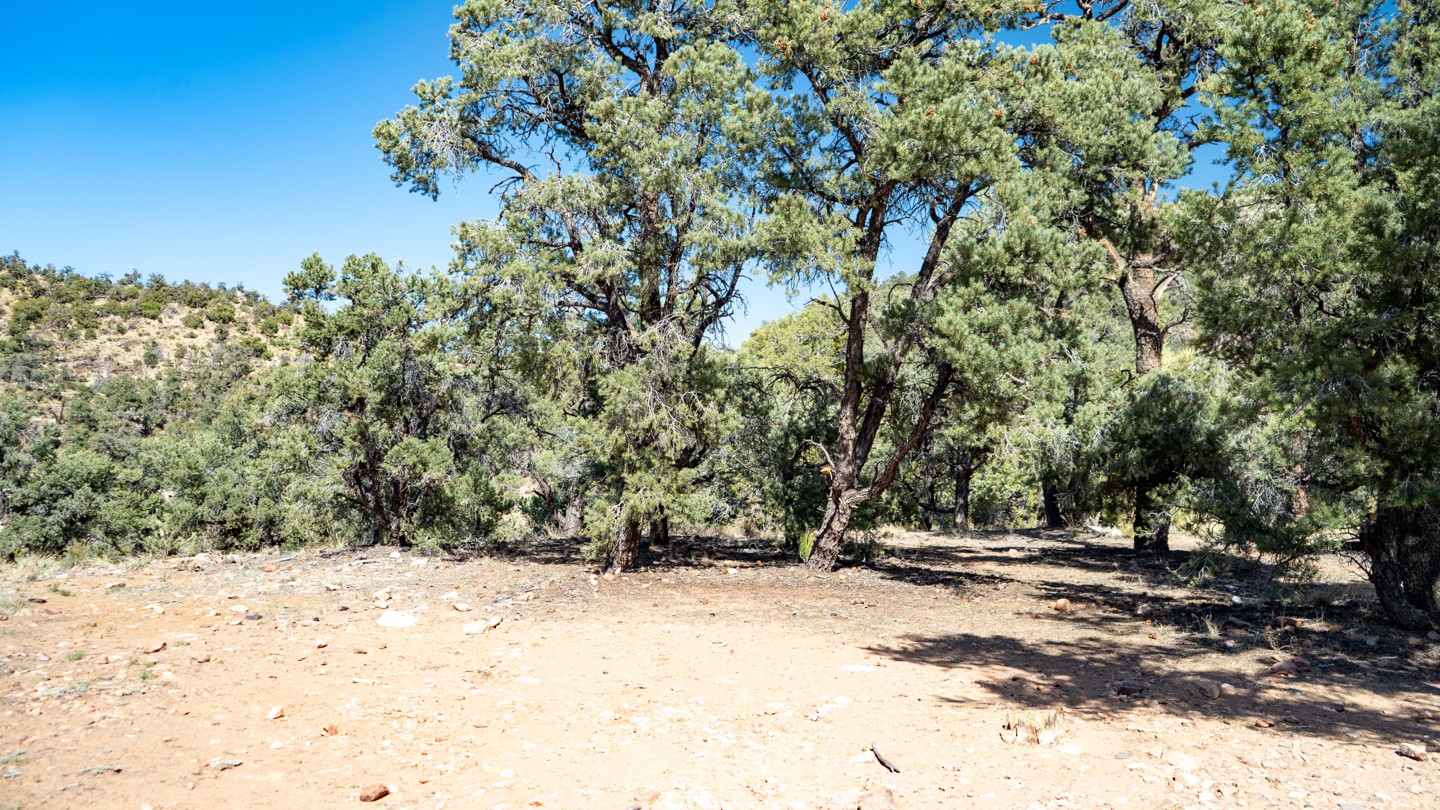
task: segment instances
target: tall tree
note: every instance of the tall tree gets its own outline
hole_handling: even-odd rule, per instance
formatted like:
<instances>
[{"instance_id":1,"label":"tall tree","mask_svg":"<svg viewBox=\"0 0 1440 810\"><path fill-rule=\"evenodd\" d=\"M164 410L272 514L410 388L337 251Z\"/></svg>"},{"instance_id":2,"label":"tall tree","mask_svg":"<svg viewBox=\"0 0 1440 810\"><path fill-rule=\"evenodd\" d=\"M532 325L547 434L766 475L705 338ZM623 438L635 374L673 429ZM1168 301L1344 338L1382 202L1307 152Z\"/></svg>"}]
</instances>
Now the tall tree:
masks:
<instances>
[{"instance_id":1,"label":"tall tree","mask_svg":"<svg viewBox=\"0 0 1440 810\"><path fill-rule=\"evenodd\" d=\"M1239 178L1222 200L1192 196L1193 257L1203 280L1203 325L1225 357L1258 377L1279 411L1303 414L1313 427L1312 452L1327 481L1315 494L1333 502L1351 497L1363 505L1358 534L1381 605L1398 624L1416 629L1440 625L1440 362L1440 331L1433 313L1440 298L1440 58L1440 15L1433 3L1347 1L1256 6L1241 17L1227 46L1226 68L1210 85Z\"/></svg>"},{"instance_id":2,"label":"tall tree","mask_svg":"<svg viewBox=\"0 0 1440 810\"><path fill-rule=\"evenodd\" d=\"M718 378L708 341L735 307L742 272L755 253L747 191L758 151L759 124L773 106L739 52L725 44L726 19L709 4L512 0L468 3L457 9L450 54L462 74L415 86L420 101L374 131L397 182L434 197L442 173L481 170L498 173L502 212L494 222L470 222L457 227L457 270L469 278L476 316L529 319L588 348L589 356L570 367L586 374L571 413L586 429L605 504L589 509L591 529L604 536L606 567L623 570L637 565L642 524L650 520L664 533L667 503L688 498L716 435Z\"/></svg>"},{"instance_id":3,"label":"tall tree","mask_svg":"<svg viewBox=\"0 0 1440 810\"><path fill-rule=\"evenodd\" d=\"M1212 138L1207 111L1198 101L1204 80L1216 70L1221 58L1220 46L1230 4L1213 0L1162 0L1140 4L1129 0L1084 0L1076 4L1049 4L1032 19L1050 24L1056 36L1068 36L1065 32L1104 27L1107 34L1093 38L1098 47L1123 48L1131 58L1125 70L1149 86L1145 95L1131 97L1137 125L1122 139L1100 129L1078 131L1080 152L1089 159L1077 164L1074 179L1084 198L1075 211L1086 236L1104 251L1108 266L1106 280L1117 295L1131 327L1135 378L1141 378L1161 368L1168 338L1188 320L1190 307L1185 301L1176 306L1166 293L1185 294L1185 284L1162 211L1167 191L1190 168L1195 150ZM1172 505L1163 493L1170 483L1163 474L1133 478L1134 546L1137 551L1166 552ZM1131 447L1125 454L1153 457L1141 463L1159 469L1173 468L1187 460L1160 457L1161 448ZM1141 416L1145 397L1134 391Z\"/></svg>"},{"instance_id":4,"label":"tall tree","mask_svg":"<svg viewBox=\"0 0 1440 810\"><path fill-rule=\"evenodd\" d=\"M1118 35L1099 23L1057 27L1055 44L1024 50L997 45L987 34L998 26L1020 24L1029 5L864 2L845 9L817 2L754 6L750 34L786 109L786 127L772 134L772 277L788 286L828 285L842 292L832 299L844 347L836 439L830 451L830 490L810 564L822 569L834 566L855 510L890 487L907 455L918 446L957 381L956 354L946 355L932 340L945 291L962 280L967 290L956 302L984 310L987 277L1027 299L1046 289L1053 293L1045 309L1061 312L1084 279L1028 279L988 266L967 267L965 262L993 254L984 244L1022 224L1034 237L1055 223L1074 221L1078 180L1104 172L1103 161L1154 129L1143 115L1154 106L1154 78L1139 69ZM924 233L922 254L902 295L878 296L887 250L905 233ZM928 363L918 407L903 417L893 409L907 361ZM1041 245L1070 255L1043 259L1071 267L1078 247L1069 240L1016 238L1007 248L1026 254ZM905 423L884 457L873 458L878 438ZM1043 171L1045 183L1031 183L1027 175Z\"/></svg>"}]
</instances>

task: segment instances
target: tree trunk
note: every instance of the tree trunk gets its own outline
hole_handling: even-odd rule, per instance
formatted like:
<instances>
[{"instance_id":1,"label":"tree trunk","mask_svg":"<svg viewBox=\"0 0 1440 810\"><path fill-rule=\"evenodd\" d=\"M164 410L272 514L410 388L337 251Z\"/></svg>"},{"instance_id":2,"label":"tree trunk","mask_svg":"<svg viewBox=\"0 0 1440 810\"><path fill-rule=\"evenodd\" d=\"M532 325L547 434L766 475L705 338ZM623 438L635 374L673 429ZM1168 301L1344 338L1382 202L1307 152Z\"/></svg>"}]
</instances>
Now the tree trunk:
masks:
<instances>
[{"instance_id":1,"label":"tree trunk","mask_svg":"<svg viewBox=\"0 0 1440 810\"><path fill-rule=\"evenodd\" d=\"M1305 468L1303 464L1298 464L1293 467L1292 471L1295 476L1295 488L1290 497L1291 516L1296 519L1302 519L1310 513L1310 503L1307 491L1305 487Z\"/></svg>"},{"instance_id":2,"label":"tree trunk","mask_svg":"<svg viewBox=\"0 0 1440 810\"><path fill-rule=\"evenodd\" d=\"M1169 506L1158 497L1153 487L1147 484L1136 485L1134 496L1135 504L1135 515L1133 525L1133 549L1138 553L1163 554L1169 551L1168 536L1171 520Z\"/></svg>"},{"instance_id":3,"label":"tree trunk","mask_svg":"<svg viewBox=\"0 0 1440 810\"><path fill-rule=\"evenodd\" d=\"M1119 278L1119 285L1134 335L1136 360L1135 367L1137 376L1142 376L1161 367L1164 341L1164 331L1159 312L1159 301L1153 268L1146 266L1132 266Z\"/></svg>"},{"instance_id":4,"label":"tree trunk","mask_svg":"<svg viewBox=\"0 0 1440 810\"><path fill-rule=\"evenodd\" d=\"M1376 510L1361 526L1360 542L1370 564L1369 578L1375 587L1381 606L1394 623L1408 630L1425 630L1440 626L1440 545L1437 541L1440 528L1434 515L1412 508L1389 507Z\"/></svg>"},{"instance_id":5,"label":"tree trunk","mask_svg":"<svg viewBox=\"0 0 1440 810\"><path fill-rule=\"evenodd\" d=\"M1042 505L1046 524L1046 528L1053 529L1065 528L1064 515L1059 499L1058 489L1052 480L1047 478L1042 481L1041 494Z\"/></svg>"},{"instance_id":6,"label":"tree trunk","mask_svg":"<svg viewBox=\"0 0 1440 810\"><path fill-rule=\"evenodd\" d=\"M669 528L668 516L662 512L659 516L652 520L650 524L649 535L649 541L652 547L663 546L668 548L671 543Z\"/></svg>"},{"instance_id":7,"label":"tree trunk","mask_svg":"<svg viewBox=\"0 0 1440 810\"><path fill-rule=\"evenodd\" d=\"M921 528L925 531L933 531L935 508L935 474L933 464L927 452L923 457L921 473Z\"/></svg>"},{"instance_id":8,"label":"tree trunk","mask_svg":"<svg viewBox=\"0 0 1440 810\"><path fill-rule=\"evenodd\" d=\"M820 528L817 532L813 548L807 563L808 568L818 571L829 571L833 570L840 556L848 527L853 517L854 509L862 503L861 493L854 490L848 490L837 493L832 490Z\"/></svg>"},{"instance_id":9,"label":"tree trunk","mask_svg":"<svg viewBox=\"0 0 1440 810\"><path fill-rule=\"evenodd\" d=\"M572 482L567 489L567 497L563 519L560 525L561 531L565 536L574 537L580 533L583 523L584 501L582 492L578 482Z\"/></svg>"},{"instance_id":10,"label":"tree trunk","mask_svg":"<svg viewBox=\"0 0 1440 810\"><path fill-rule=\"evenodd\" d=\"M605 570L610 573L633 570L638 566L640 554L641 525L638 519L622 518L611 546Z\"/></svg>"},{"instance_id":11,"label":"tree trunk","mask_svg":"<svg viewBox=\"0 0 1440 810\"><path fill-rule=\"evenodd\" d=\"M967 532L971 530L970 513L970 501L971 487L974 469L970 461L970 453L962 453L961 457L962 461L955 467L955 504L953 512L953 526L956 531Z\"/></svg>"}]
</instances>

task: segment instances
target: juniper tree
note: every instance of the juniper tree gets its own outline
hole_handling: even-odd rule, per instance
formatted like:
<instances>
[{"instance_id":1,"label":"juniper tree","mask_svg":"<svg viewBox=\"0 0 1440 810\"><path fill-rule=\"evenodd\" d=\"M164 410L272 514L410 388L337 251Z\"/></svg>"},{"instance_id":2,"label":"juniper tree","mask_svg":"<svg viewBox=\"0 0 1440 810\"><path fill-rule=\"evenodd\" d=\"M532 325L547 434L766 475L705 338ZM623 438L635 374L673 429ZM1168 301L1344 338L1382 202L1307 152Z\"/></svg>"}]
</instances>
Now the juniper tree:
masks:
<instances>
[{"instance_id":1,"label":"juniper tree","mask_svg":"<svg viewBox=\"0 0 1440 810\"><path fill-rule=\"evenodd\" d=\"M786 126L770 135L775 158L770 176L771 277L788 286L829 285L841 291L832 304L843 344L836 440L830 450L829 494L810 565L833 567L856 509L885 491L957 385L968 393L982 389L965 375L988 375L961 349L967 329L992 330L994 314L1008 305L1048 322L1089 284L1084 270L1093 260L1070 227L1091 193L1080 181L1104 176L1106 160L1152 146L1155 80L1134 62L1123 38L1098 21L1056 27L1054 44L1025 49L997 45L986 32L1021 23L1028 4L921 2L906 4L875 2L839 8L827 3L755 4L748 30L784 106ZM909 275L907 295L878 298L886 248L906 231L923 234L923 255L915 266L895 268ZM902 417L893 409L907 362L928 366L917 407ZM1023 267L1003 267L991 261L1008 250L1014 258L1064 270L1027 277ZM895 436L884 454L875 456L881 435ZM1017 358L991 355L1002 369ZM1004 247L993 246L1007 233L1015 237Z\"/></svg>"},{"instance_id":2,"label":"juniper tree","mask_svg":"<svg viewBox=\"0 0 1440 810\"><path fill-rule=\"evenodd\" d=\"M637 565L641 524L652 520L663 533L668 509L692 497L698 469L716 438L718 378L709 343L738 302L737 285L754 252L747 190L756 160L756 134L773 106L739 52L725 43L726 17L710 4L512 0L458 6L449 49L460 76L417 84L418 104L376 127L375 136L398 182L430 196L439 194L441 174L486 171L497 177L502 211L495 220L458 226L456 270L470 280L469 291L486 317L526 319L584 348L588 356L571 367L585 374L570 412L595 455L596 495L587 523L600 537L608 568L625 569Z\"/></svg>"},{"instance_id":3,"label":"juniper tree","mask_svg":"<svg viewBox=\"0 0 1440 810\"><path fill-rule=\"evenodd\" d=\"M1314 493L1334 503L1349 499L1362 505L1358 536L1382 607L1402 627L1423 628L1440 624L1440 348L1434 309L1440 298L1440 80L1440 18L1433 3L1348 1L1258 5L1241 17L1227 45L1226 68L1210 85L1238 178L1221 201L1200 195L1189 199L1195 265L1201 272L1205 331L1227 359L1256 376L1277 413L1300 414L1312 427L1310 452L1325 481Z\"/></svg>"}]
</instances>

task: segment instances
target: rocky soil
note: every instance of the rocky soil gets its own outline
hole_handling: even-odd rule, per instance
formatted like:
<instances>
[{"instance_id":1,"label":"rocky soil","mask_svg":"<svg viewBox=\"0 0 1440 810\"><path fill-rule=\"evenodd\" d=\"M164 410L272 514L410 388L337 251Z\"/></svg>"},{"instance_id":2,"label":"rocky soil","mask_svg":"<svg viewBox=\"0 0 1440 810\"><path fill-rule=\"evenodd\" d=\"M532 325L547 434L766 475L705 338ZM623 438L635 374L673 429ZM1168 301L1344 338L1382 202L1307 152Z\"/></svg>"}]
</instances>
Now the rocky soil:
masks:
<instances>
[{"instance_id":1,"label":"rocky soil","mask_svg":"<svg viewBox=\"0 0 1440 810\"><path fill-rule=\"evenodd\" d=\"M532 549L511 558L443 559L387 549L198 557L66 570L7 569L0 596L0 808L742 808L1437 807L1440 642L1386 629L1357 574L1337 560L1325 566L1327 584L1300 599L1280 600L1247 569L1204 573L1188 588L1172 572L1186 553L1160 565L1135 560L1118 537L1055 533L903 536L877 563L818 577L762 546L698 540L639 574L599 578L559 547Z\"/></svg>"}]
</instances>

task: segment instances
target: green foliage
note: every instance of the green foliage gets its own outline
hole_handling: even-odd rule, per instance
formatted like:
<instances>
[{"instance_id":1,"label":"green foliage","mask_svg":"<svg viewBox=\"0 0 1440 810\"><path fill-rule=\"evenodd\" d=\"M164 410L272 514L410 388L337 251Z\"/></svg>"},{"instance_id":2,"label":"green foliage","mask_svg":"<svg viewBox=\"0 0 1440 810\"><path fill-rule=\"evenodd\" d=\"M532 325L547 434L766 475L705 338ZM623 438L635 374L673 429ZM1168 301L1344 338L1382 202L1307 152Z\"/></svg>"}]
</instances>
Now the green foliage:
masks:
<instances>
[{"instance_id":1,"label":"green foliage","mask_svg":"<svg viewBox=\"0 0 1440 810\"><path fill-rule=\"evenodd\" d=\"M234 307L227 301L221 301L212 305L205 310L205 318L217 324L224 325L229 325L235 323L236 319L236 313Z\"/></svg>"},{"instance_id":2,"label":"green foliage","mask_svg":"<svg viewBox=\"0 0 1440 810\"><path fill-rule=\"evenodd\" d=\"M11 307L10 331L12 335L22 335L34 324L42 320L51 309L52 302L48 297L22 298Z\"/></svg>"}]
</instances>

